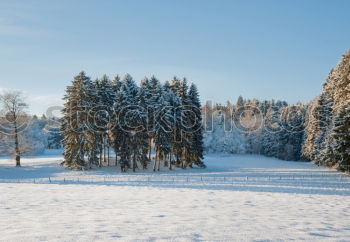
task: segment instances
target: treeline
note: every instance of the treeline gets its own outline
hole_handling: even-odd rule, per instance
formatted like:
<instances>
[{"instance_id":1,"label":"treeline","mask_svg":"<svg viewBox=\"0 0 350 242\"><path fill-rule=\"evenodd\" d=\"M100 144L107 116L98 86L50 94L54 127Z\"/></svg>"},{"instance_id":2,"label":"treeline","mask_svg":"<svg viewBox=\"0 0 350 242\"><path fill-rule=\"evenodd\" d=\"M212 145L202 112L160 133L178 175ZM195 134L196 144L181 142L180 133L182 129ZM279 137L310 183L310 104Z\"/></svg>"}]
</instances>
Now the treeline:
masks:
<instances>
[{"instance_id":1,"label":"treeline","mask_svg":"<svg viewBox=\"0 0 350 242\"><path fill-rule=\"evenodd\" d=\"M154 77L142 79L139 87L128 73L122 80L117 75L112 81L105 75L99 79L93 80L82 72L74 78L71 86L66 87L65 102L62 112L63 116L61 130L63 136L64 156L63 166L78 169L89 168L93 166L111 165L118 165L123 173L129 168L134 171L138 168L146 169L151 162L154 154L153 171L160 170L161 162L171 170L173 165L183 168L195 166L205 167L203 161L203 152L200 105L198 89L194 84L188 85L186 79L180 80L174 77L172 81L161 84L159 80ZM110 163L110 149L114 150L115 160Z\"/></svg>"},{"instance_id":2,"label":"treeline","mask_svg":"<svg viewBox=\"0 0 350 242\"><path fill-rule=\"evenodd\" d=\"M335 68L331 70L326 82L323 87L323 92L310 103L308 109L308 117L305 124L306 134L306 138L304 143L303 154L306 158L313 161L317 164L331 167L335 167L343 171L350 171L350 50L344 54L342 59Z\"/></svg>"},{"instance_id":3,"label":"treeline","mask_svg":"<svg viewBox=\"0 0 350 242\"><path fill-rule=\"evenodd\" d=\"M204 139L205 149L210 152L223 152L236 153L259 154L286 160L301 160L302 146L304 131L303 125L306 111L306 106L300 103L296 105L288 105L285 101L271 100L260 101L256 99L244 99L240 96L235 104L227 103L225 106L220 104L212 105L208 102L203 108L203 113L205 116L205 121L204 125L205 129Z\"/></svg>"}]
</instances>

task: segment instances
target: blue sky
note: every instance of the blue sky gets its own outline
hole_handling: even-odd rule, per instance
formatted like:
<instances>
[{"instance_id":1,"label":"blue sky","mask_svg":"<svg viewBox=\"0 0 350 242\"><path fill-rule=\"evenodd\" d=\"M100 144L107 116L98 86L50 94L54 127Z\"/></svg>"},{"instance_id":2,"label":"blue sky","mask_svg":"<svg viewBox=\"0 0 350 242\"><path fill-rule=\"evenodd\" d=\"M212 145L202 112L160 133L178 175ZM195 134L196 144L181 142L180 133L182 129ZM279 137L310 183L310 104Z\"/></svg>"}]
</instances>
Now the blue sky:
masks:
<instances>
[{"instance_id":1,"label":"blue sky","mask_svg":"<svg viewBox=\"0 0 350 242\"><path fill-rule=\"evenodd\" d=\"M350 46L349 15L350 1L344 0L325 1L319 0L275 0L244 1L224 0L176 0L74 1L0 1L0 88L18 89L24 91L28 98L33 113L42 113L47 106L60 104L65 88L77 73L84 69L93 79L105 73L111 77L118 73L122 75L128 72L137 80L153 74L162 80L170 79L175 75L187 78L198 85L202 101L207 100L224 103L228 100L235 102L239 94L247 98L272 99L282 99L292 103L299 101L307 102L319 93L330 69L335 66L343 54Z\"/></svg>"}]
</instances>

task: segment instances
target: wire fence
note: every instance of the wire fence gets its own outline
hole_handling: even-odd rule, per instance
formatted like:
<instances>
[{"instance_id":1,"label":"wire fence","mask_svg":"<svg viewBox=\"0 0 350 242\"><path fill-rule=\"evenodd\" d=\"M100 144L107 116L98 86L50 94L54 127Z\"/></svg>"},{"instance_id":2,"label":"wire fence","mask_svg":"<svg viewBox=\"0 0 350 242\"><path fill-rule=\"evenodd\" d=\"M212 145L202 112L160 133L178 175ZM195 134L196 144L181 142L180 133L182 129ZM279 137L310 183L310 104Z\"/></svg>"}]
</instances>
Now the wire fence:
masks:
<instances>
[{"instance_id":1,"label":"wire fence","mask_svg":"<svg viewBox=\"0 0 350 242\"><path fill-rule=\"evenodd\" d=\"M289 175L291 176L281 175L253 176L209 176L187 175L178 175L174 176L164 175L138 175L100 176L102 175L90 176L45 177L6 179L0 179L0 183L13 183L36 184L87 184L132 185L141 185L164 184L169 185L173 184L178 185L194 184L207 185L223 185L246 184L286 184L301 185L305 184L320 187L333 187L350 188L350 175L344 175L316 174L318 175Z\"/></svg>"}]
</instances>

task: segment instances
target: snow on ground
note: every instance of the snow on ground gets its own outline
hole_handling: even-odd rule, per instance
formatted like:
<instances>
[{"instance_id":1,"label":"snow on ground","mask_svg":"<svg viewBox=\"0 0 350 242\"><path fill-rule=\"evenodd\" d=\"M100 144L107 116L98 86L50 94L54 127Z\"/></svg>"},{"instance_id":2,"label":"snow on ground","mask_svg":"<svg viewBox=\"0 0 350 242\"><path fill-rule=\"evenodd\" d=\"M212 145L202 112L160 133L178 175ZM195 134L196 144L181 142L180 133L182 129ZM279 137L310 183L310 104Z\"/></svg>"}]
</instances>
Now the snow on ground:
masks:
<instances>
[{"instance_id":1,"label":"snow on ground","mask_svg":"<svg viewBox=\"0 0 350 242\"><path fill-rule=\"evenodd\" d=\"M330 169L318 167L306 162L291 162L251 155L229 155L211 154L206 156L207 169L199 169L168 171L164 167L161 172L140 171L121 174L111 167L87 171L68 171L58 165L63 158L56 152L37 157L29 157L22 160L23 167L17 168L13 167L14 162L6 158L0 158L0 241L58 241L169 240L181 241L200 240L237 240L241 241L264 240L349 241L350 233L350 177Z\"/></svg>"}]
</instances>

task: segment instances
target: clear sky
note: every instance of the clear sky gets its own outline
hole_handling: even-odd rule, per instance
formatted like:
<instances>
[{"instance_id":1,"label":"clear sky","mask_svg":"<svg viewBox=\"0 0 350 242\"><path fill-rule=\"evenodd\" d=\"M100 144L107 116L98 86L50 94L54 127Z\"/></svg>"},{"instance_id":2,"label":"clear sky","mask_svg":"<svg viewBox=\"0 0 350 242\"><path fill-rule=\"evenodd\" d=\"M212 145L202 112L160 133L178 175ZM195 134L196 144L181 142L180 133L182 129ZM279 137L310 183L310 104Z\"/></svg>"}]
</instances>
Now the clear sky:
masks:
<instances>
[{"instance_id":1,"label":"clear sky","mask_svg":"<svg viewBox=\"0 0 350 242\"><path fill-rule=\"evenodd\" d=\"M349 18L350 0L275 0L240 1L228 0L160 0L90 1L86 0L76 1L30 1L1 0L0 8L0 88L18 89L24 91L28 98L33 113L43 113L46 106L60 104L65 88L71 81L74 75L83 70L93 78L106 74L112 77L117 73L124 75L127 71L137 80L153 74L162 80L170 79L175 75L187 78L198 85L202 101L207 100L224 103L228 100L235 102L239 94L247 98L272 99L282 99L292 103L299 101L307 102L319 93L330 69L338 62L342 55L350 46L350 22Z\"/></svg>"}]
</instances>

